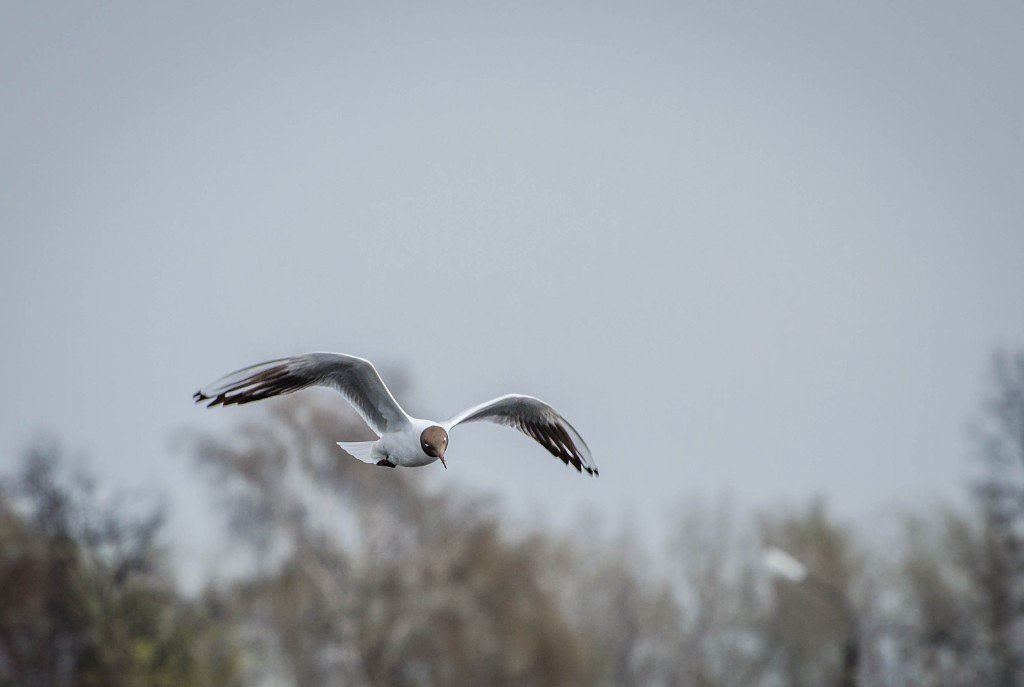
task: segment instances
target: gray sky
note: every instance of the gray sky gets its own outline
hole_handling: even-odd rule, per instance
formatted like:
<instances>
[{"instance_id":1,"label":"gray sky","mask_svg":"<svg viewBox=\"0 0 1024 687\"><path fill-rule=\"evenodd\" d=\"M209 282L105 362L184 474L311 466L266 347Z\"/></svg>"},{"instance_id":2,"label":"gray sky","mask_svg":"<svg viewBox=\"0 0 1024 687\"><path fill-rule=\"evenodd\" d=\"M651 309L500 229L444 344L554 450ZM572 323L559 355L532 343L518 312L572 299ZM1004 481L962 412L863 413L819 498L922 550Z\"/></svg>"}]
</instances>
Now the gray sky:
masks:
<instances>
[{"instance_id":1,"label":"gray sky","mask_svg":"<svg viewBox=\"0 0 1024 687\"><path fill-rule=\"evenodd\" d=\"M449 471L428 477L493 489L513 513L567 515L582 506L659 521L680 498L729 491L753 506L822 493L849 518L960 495L968 469L965 425L984 390L990 350L1024 341L1024 7L1019 3L390 3L168 3L4 3L0 16L0 315L4 394L0 400L0 460L9 461L42 429L85 453L110 484L158 486L174 495L179 534L199 525L189 463L169 448L175 429L225 428L256 410L201 411L189 399L196 387L244 364L310 350L348 351L407 372L415 388L405 407L419 416L441 416L509 390L538 395L563 410L588 440L603 476L584 480L508 429L472 425L453 436Z\"/></svg>"}]
</instances>

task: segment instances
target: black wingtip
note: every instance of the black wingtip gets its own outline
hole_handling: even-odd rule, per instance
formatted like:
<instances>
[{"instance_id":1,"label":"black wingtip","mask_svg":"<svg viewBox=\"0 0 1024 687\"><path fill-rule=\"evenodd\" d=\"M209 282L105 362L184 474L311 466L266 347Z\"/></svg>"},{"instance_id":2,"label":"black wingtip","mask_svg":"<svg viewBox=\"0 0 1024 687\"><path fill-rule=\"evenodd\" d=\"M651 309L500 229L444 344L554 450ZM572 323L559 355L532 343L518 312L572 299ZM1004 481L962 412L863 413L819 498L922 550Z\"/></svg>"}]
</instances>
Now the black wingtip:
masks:
<instances>
[{"instance_id":1,"label":"black wingtip","mask_svg":"<svg viewBox=\"0 0 1024 687\"><path fill-rule=\"evenodd\" d=\"M205 407L209 408L213 406L224 402L223 394L216 397L212 397L203 393L201 390L194 392L192 399L193 398L194 403L199 404L209 401Z\"/></svg>"}]
</instances>

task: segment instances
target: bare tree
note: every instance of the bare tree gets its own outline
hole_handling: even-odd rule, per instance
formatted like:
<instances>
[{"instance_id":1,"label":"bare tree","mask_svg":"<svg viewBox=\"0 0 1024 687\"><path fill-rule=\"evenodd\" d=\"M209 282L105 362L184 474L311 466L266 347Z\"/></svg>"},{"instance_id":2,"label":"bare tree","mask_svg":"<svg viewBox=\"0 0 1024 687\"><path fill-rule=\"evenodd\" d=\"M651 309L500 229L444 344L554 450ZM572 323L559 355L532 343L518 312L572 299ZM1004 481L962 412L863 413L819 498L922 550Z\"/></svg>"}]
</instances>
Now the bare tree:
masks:
<instances>
[{"instance_id":1,"label":"bare tree","mask_svg":"<svg viewBox=\"0 0 1024 687\"><path fill-rule=\"evenodd\" d=\"M770 657L770 646L764 639L763 629L770 616L770 600L762 584L759 557L761 547L758 535L749 519L741 517L729 498L722 498L714 502L693 502L682 511L674 539L673 554L677 594L682 601L684 638L681 666L687 684L703 687L713 687L737 684L752 685L763 684Z\"/></svg>"},{"instance_id":2,"label":"bare tree","mask_svg":"<svg viewBox=\"0 0 1024 687\"><path fill-rule=\"evenodd\" d=\"M682 640L680 610L668 581L652 575L646 568L643 555L625 534L613 540L580 542L568 549L560 545L556 552L561 559L558 564L567 571L560 579L561 588L560 601L571 619L583 651L585 670L582 685L643 685L660 686L681 684L680 659Z\"/></svg>"},{"instance_id":3,"label":"bare tree","mask_svg":"<svg viewBox=\"0 0 1024 687\"><path fill-rule=\"evenodd\" d=\"M885 656L878 656L879 674L888 679L888 684L927 687L966 687L979 684L997 684L984 609L989 592L979 571L988 555L985 551L991 544L984 523L947 509L907 519L905 537L897 553L898 563L893 584L887 588L888 607L878 612L876 645L887 643L889 650Z\"/></svg>"},{"instance_id":4,"label":"bare tree","mask_svg":"<svg viewBox=\"0 0 1024 687\"><path fill-rule=\"evenodd\" d=\"M987 641L994 665L995 684L1005 687L1024 683L1024 351L1013 354L1002 352L996 354L993 364L994 389L974 430L985 473L976 490L983 521L983 535L972 559L972 571L985 593L981 601L987 622Z\"/></svg>"},{"instance_id":5,"label":"bare tree","mask_svg":"<svg viewBox=\"0 0 1024 687\"><path fill-rule=\"evenodd\" d=\"M847 651L861 652L865 640L859 617L866 613L863 602L858 605L855 585L862 570L863 560L850 534L830 518L822 502L816 501L803 511L762 516L761 526L765 545L779 548L792 554L810 570L816 579L824 581L831 591L827 594L812 594L800 586L782 582L775 584L776 608L765 630L765 637L774 652L774 667L784 678L785 683L798 687L856 683L856 677L843 672L849 670ZM844 600L837 602L828 595L839 595Z\"/></svg>"},{"instance_id":6,"label":"bare tree","mask_svg":"<svg viewBox=\"0 0 1024 687\"><path fill-rule=\"evenodd\" d=\"M269 673L295 685L462 685L495 684L544 685L576 684L581 668L578 644L542 576L544 546L533 538L515 539L503 531L487 500L426 492L417 481L398 471L363 464L345 457L334 443L339 435L360 431L354 414L333 412L291 398L270 404L269 416L242 431L241 438L205 438L196 449L223 496L237 540L258 563L257 574L237 585L237 623L249 629L250 656L263 658L253 668L253 681Z\"/></svg>"}]
</instances>

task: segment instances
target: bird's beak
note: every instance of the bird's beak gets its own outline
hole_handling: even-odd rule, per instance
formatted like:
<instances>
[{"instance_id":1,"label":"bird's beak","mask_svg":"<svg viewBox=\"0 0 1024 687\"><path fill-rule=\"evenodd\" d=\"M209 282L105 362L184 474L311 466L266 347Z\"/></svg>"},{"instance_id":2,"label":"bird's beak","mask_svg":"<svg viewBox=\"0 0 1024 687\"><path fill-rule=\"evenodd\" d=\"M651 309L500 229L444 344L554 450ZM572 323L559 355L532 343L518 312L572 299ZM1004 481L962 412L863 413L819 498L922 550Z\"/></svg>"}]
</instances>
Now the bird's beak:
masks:
<instances>
[{"instance_id":1,"label":"bird's beak","mask_svg":"<svg viewBox=\"0 0 1024 687\"><path fill-rule=\"evenodd\" d=\"M443 465L446 470L447 468L447 467L444 456L443 454L442 454L438 456Z\"/></svg>"}]
</instances>

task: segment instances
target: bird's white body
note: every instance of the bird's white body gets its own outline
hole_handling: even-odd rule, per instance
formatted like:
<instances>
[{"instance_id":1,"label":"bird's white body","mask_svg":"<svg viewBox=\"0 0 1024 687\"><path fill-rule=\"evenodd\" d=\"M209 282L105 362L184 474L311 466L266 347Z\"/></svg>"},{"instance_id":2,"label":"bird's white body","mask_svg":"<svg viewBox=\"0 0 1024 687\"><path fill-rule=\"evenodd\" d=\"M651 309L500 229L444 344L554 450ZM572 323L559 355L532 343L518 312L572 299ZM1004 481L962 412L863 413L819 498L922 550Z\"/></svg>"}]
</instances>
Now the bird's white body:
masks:
<instances>
[{"instance_id":1,"label":"bird's white body","mask_svg":"<svg viewBox=\"0 0 1024 687\"><path fill-rule=\"evenodd\" d=\"M397 466L408 467L421 467L437 461L439 457L427 455L422 449L420 439L422 432L429 427L440 425L441 423L410 417L407 425L394 431L388 431L381 435L378 440L374 442L371 451L372 460L366 462L378 463L382 460L388 460Z\"/></svg>"},{"instance_id":2,"label":"bird's white body","mask_svg":"<svg viewBox=\"0 0 1024 687\"><path fill-rule=\"evenodd\" d=\"M329 353L313 353L261 363L238 371L195 393L195 402L209 402L209 406L242 404L296 391L311 386L330 386L343 395L378 436L375 441L353 442L337 442L346 452L364 462L391 467L421 467L440 460L444 465L449 433L456 425L468 422L487 421L511 427L531 437L556 457L580 471L597 476L598 470L583 439L568 421L547 404L530 396L509 394L467 409L445 421L437 422L411 417L402 409L369 361L349 355Z\"/></svg>"}]
</instances>

